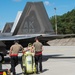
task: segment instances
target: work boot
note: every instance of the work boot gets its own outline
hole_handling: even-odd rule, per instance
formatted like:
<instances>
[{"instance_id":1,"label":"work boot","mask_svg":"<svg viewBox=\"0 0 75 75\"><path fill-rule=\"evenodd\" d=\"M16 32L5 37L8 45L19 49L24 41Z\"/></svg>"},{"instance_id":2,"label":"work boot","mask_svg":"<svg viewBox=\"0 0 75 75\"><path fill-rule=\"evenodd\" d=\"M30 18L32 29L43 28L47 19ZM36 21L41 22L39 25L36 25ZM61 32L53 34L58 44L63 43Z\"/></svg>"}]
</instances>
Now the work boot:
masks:
<instances>
[{"instance_id":1,"label":"work boot","mask_svg":"<svg viewBox=\"0 0 75 75\"><path fill-rule=\"evenodd\" d=\"M13 73L13 75L16 75L16 73Z\"/></svg>"},{"instance_id":2,"label":"work boot","mask_svg":"<svg viewBox=\"0 0 75 75\"><path fill-rule=\"evenodd\" d=\"M10 75L13 75L12 71Z\"/></svg>"}]
</instances>

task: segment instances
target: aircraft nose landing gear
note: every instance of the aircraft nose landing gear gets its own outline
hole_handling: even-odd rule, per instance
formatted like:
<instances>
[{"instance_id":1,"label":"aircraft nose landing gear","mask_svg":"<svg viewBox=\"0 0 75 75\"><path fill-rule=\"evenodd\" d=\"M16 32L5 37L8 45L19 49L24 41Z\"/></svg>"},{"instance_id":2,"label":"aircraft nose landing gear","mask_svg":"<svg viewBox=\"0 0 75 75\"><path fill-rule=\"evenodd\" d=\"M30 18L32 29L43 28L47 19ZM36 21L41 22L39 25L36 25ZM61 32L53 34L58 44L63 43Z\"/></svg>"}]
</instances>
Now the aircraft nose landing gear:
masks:
<instances>
[{"instance_id":1,"label":"aircraft nose landing gear","mask_svg":"<svg viewBox=\"0 0 75 75\"><path fill-rule=\"evenodd\" d=\"M4 57L3 54L0 53L0 71L2 68L2 62L4 61Z\"/></svg>"},{"instance_id":2,"label":"aircraft nose landing gear","mask_svg":"<svg viewBox=\"0 0 75 75\"><path fill-rule=\"evenodd\" d=\"M4 57L2 53L0 53L0 75L7 75L7 69L2 69L2 62L4 61Z\"/></svg>"}]
</instances>

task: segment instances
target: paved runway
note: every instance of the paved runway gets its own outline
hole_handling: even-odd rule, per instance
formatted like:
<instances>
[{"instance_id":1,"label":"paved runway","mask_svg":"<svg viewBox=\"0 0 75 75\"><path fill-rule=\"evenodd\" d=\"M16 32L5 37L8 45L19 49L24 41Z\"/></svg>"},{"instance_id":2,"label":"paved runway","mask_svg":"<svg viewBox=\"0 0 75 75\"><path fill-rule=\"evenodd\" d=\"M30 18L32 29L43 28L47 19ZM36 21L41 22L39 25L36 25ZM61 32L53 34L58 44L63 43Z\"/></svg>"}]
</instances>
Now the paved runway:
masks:
<instances>
[{"instance_id":1,"label":"paved runway","mask_svg":"<svg viewBox=\"0 0 75 75\"><path fill-rule=\"evenodd\" d=\"M43 73L38 74L40 75L75 75L75 47L73 46L44 46L43 49ZM16 68L17 75L21 75L22 73L22 72L21 68L20 63ZM10 64L4 64L2 65L3 69L6 68L10 69L8 68L10 68ZM34 73L33 75L35 75Z\"/></svg>"}]
</instances>

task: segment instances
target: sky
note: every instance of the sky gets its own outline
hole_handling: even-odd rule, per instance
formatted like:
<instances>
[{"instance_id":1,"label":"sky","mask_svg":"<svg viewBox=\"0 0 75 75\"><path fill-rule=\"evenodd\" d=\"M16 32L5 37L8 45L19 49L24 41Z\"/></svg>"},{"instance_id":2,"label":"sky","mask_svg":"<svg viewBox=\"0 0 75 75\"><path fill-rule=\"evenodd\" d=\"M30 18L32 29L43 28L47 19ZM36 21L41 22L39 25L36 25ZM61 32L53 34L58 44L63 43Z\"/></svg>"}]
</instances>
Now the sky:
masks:
<instances>
[{"instance_id":1,"label":"sky","mask_svg":"<svg viewBox=\"0 0 75 75\"><path fill-rule=\"evenodd\" d=\"M68 13L66 12L73 10L71 9L75 9L75 0L0 0L0 30L2 30L7 22L14 22L15 19L18 12L19 11L23 11L24 8L27 2L38 2L42 1L45 7L46 11L48 15L48 17L51 17L55 15L55 11L54 8L56 8L56 15L63 15L64 13Z\"/></svg>"}]
</instances>

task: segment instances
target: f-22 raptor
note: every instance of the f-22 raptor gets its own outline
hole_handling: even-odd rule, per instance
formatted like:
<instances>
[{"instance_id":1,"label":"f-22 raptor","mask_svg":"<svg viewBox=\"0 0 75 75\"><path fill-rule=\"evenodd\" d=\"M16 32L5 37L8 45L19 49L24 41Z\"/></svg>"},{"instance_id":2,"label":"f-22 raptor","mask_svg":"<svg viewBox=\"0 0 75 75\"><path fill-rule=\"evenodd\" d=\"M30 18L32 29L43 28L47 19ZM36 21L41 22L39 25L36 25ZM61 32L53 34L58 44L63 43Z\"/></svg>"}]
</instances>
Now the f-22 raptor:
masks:
<instances>
[{"instance_id":1,"label":"f-22 raptor","mask_svg":"<svg viewBox=\"0 0 75 75\"><path fill-rule=\"evenodd\" d=\"M6 50L4 49L9 50L10 46L12 45L14 40L18 40L20 44L22 44L23 47L25 47L29 44L27 43L32 43L34 42L34 38L37 37L39 37L41 42L45 45L47 45L47 44L46 42L53 39L58 38L60 38L69 36L71 35L55 35L55 33L50 22L44 6L43 3L44 2L27 2L27 3L22 13L21 11L19 12L18 13L18 14L13 24L11 25L14 25L10 27L9 25L5 26L7 27L5 28L4 29L0 34L0 50L1 48L0 53L2 49L2 51L4 51Z\"/></svg>"}]
</instances>

